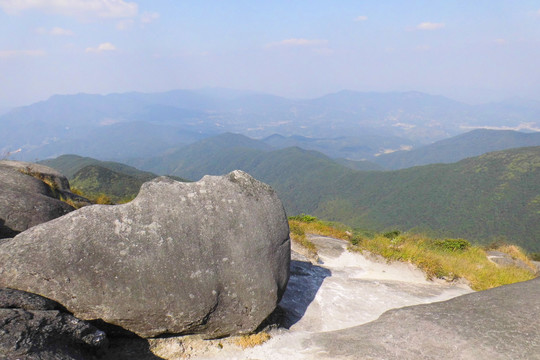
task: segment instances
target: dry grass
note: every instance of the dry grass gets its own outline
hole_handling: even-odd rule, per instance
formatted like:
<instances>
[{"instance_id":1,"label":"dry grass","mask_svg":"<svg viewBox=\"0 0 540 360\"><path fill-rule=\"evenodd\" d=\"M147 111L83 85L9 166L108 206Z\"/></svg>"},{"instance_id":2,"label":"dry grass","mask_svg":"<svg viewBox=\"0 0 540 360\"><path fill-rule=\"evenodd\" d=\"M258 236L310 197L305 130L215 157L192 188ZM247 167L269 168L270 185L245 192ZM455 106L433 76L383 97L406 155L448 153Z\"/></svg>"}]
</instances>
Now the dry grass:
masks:
<instances>
[{"instance_id":1,"label":"dry grass","mask_svg":"<svg viewBox=\"0 0 540 360\"><path fill-rule=\"evenodd\" d=\"M257 346L262 344L269 340L271 337L268 333L263 331L264 332L256 333L257 334L244 335L234 339L235 344L243 348L244 349Z\"/></svg>"},{"instance_id":2,"label":"dry grass","mask_svg":"<svg viewBox=\"0 0 540 360\"><path fill-rule=\"evenodd\" d=\"M311 255L317 255L317 250L315 244L308 239L304 230L303 225L301 222L294 220L289 220L290 236L291 240L305 248Z\"/></svg>"},{"instance_id":3,"label":"dry grass","mask_svg":"<svg viewBox=\"0 0 540 360\"><path fill-rule=\"evenodd\" d=\"M509 255L514 259L520 260L526 264L532 270L536 270L536 267L527 256L525 253L525 251L518 246L514 245L504 244L494 249L494 250L499 251L505 253Z\"/></svg>"},{"instance_id":4,"label":"dry grass","mask_svg":"<svg viewBox=\"0 0 540 360\"><path fill-rule=\"evenodd\" d=\"M535 275L532 266L530 271L516 266L500 267L488 260L485 250L478 246L471 246L463 250L453 251L442 249L437 245L441 242L419 234L403 234L391 239L380 235L370 239L366 238L360 240L356 246L352 246L353 250L360 251L364 250L381 255L389 260L393 260L409 262L417 266L424 271L429 279L439 278L451 281L460 278L468 280L472 289L477 290L483 290L503 285L533 279ZM526 258L526 254L513 248L516 252L515 257Z\"/></svg>"},{"instance_id":5,"label":"dry grass","mask_svg":"<svg viewBox=\"0 0 540 360\"><path fill-rule=\"evenodd\" d=\"M48 186L55 195L56 195L58 189L58 185L54 180L53 178L47 175L37 171L32 170L29 165L27 167L19 169L19 172L33 177L39 180L40 180Z\"/></svg>"},{"instance_id":6,"label":"dry grass","mask_svg":"<svg viewBox=\"0 0 540 360\"><path fill-rule=\"evenodd\" d=\"M315 244L309 240L306 234L314 234L347 240L351 240L352 232L337 227L339 226L332 226L331 224L321 221L314 217L302 214L302 215L289 218L289 224L291 240L306 248L312 255L317 255L317 249Z\"/></svg>"},{"instance_id":7,"label":"dry grass","mask_svg":"<svg viewBox=\"0 0 540 360\"><path fill-rule=\"evenodd\" d=\"M307 215L301 215L289 219L292 240L297 236L299 242L304 241L302 237L309 233L343 239L351 242L350 250L361 252L365 250L382 256L390 261L400 261L412 263L425 272L428 279L438 278L452 281L461 278L466 279L474 290L483 290L507 284L528 280L534 278L536 269L527 256L520 248L514 245L505 245L495 249L509 254L515 259L519 259L530 266L530 270L514 266L500 267L488 260L485 250L478 246L470 246L466 240L460 239L434 239L421 234L402 234L395 232L367 237L352 233L342 226L326 223Z\"/></svg>"}]
</instances>

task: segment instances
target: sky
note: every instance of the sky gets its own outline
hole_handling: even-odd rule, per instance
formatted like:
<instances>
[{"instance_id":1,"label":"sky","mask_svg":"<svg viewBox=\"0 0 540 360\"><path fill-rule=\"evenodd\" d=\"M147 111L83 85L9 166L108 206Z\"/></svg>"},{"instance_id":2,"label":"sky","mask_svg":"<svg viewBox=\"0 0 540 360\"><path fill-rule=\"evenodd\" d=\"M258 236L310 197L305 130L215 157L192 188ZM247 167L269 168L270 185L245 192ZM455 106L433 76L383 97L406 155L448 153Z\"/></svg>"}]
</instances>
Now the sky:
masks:
<instances>
[{"instance_id":1,"label":"sky","mask_svg":"<svg viewBox=\"0 0 540 360\"><path fill-rule=\"evenodd\" d=\"M93 93L102 94L133 91L149 92L210 87L221 87L262 92L293 98L311 98L345 89L360 91L417 91L445 96L470 103L479 103L517 97L540 100L540 0L427 0L423 1L337 0L329 1L307 0L269 1L247 0L134 0L0 0L0 107L20 106L46 99L54 94Z\"/></svg>"}]
</instances>

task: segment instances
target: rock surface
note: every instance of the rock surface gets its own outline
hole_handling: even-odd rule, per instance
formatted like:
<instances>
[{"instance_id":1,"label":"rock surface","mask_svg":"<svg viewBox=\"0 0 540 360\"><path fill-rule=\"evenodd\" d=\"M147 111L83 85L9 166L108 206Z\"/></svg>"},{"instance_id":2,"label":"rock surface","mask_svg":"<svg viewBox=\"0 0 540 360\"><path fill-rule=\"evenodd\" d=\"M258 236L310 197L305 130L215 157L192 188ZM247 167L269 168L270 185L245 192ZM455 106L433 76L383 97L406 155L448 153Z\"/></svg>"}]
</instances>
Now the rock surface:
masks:
<instances>
[{"instance_id":1,"label":"rock surface","mask_svg":"<svg viewBox=\"0 0 540 360\"><path fill-rule=\"evenodd\" d=\"M12 237L20 232L38 224L49 221L74 210L73 207L59 200L51 187L37 178L22 172L31 172L48 178L58 192L70 194L68 180L54 169L45 166L30 163L4 160L0 162L0 238Z\"/></svg>"},{"instance_id":2,"label":"rock surface","mask_svg":"<svg viewBox=\"0 0 540 360\"><path fill-rule=\"evenodd\" d=\"M328 355L326 349L313 339L314 337L331 338L335 331L367 323L376 319L387 310L415 304L446 300L473 291L462 284L426 280L426 274L410 264L395 262L390 263L375 256L368 256L347 250L348 242L321 236L308 235L309 239L316 245L319 256L319 264L312 264L303 256L292 252L291 275L287 289L279 305L285 316L284 325L290 330L278 329L269 331L273 338L263 344L252 348L242 349L225 339L197 342L185 338L150 339L155 354L165 359L176 360L182 358L192 358L200 360L251 360L256 359L275 360L294 360L335 359L334 355ZM362 353L352 353L345 359L362 359ZM148 357L141 357L136 360L146 360ZM340 346L347 347L343 342Z\"/></svg>"},{"instance_id":3,"label":"rock surface","mask_svg":"<svg viewBox=\"0 0 540 360\"><path fill-rule=\"evenodd\" d=\"M413 306L389 311L384 314L376 321L360 326L324 334L319 334L312 338L306 346L316 346L325 354L325 358L340 359L463 359L540 359L540 278L529 281L500 287L493 289L461 296L444 302Z\"/></svg>"},{"instance_id":4,"label":"rock surface","mask_svg":"<svg viewBox=\"0 0 540 360\"><path fill-rule=\"evenodd\" d=\"M113 206L96 205L82 208L63 217L34 227L0 244L0 285L36 293L57 301L81 319L101 319L145 337L169 334L202 333L208 338L253 331L274 309L284 292L289 276L290 248L287 219L280 200L271 188L238 170L222 177L208 176L195 183L182 183L163 177L144 184L137 198L128 204Z\"/></svg>"},{"instance_id":5,"label":"rock surface","mask_svg":"<svg viewBox=\"0 0 540 360\"><path fill-rule=\"evenodd\" d=\"M0 288L0 359L38 359L42 360L55 359L91 359L98 353L105 350L107 346L107 339L104 333L88 323L80 320L65 312L60 304L37 295L16 290Z\"/></svg>"},{"instance_id":6,"label":"rock surface","mask_svg":"<svg viewBox=\"0 0 540 360\"><path fill-rule=\"evenodd\" d=\"M510 255L506 253L498 251L491 250L487 252L487 258L494 263L500 266L514 266L530 271L530 270L537 271L537 266L532 262L533 268L526 263L520 259L514 258Z\"/></svg>"}]
</instances>

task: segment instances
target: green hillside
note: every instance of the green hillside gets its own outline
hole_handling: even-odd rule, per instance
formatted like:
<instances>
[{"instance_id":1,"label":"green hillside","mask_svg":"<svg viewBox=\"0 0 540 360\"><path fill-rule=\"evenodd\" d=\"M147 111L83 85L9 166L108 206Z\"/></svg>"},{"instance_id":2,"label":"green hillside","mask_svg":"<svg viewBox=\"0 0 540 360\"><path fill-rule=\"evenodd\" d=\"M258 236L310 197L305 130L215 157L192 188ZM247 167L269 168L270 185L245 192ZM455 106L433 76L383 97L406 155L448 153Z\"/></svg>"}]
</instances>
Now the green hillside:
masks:
<instances>
[{"instance_id":1,"label":"green hillside","mask_svg":"<svg viewBox=\"0 0 540 360\"><path fill-rule=\"evenodd\" d=\"M156 173L177 175L192 180L197 180L207 174L223 174L233 170L247 166L251 166L250 163L258 154L273 150L271 146L261 141L252 139L239 134L225 133L220 135L197 142L166 155L149 159L132 162L132 165L149 170Z\"/></svg>"},{"instance_id":2,"label":"green hillside","mask_svg":"<svg viewBox=\"0 0 540 360\"><path fill-rule=\"evenodd\" d=\"M390 172L357 173L340 179L334 186L341 189L339 196L328 196L321 201L313 213L327 219L342 221L356 227L378 230L397 228L404 230L414 229L429 232L435 235L455 237L465 237L476 242L485 243L500 240L518 244L531 251L540 251L540 151L540 146L495 152L447 165L431 165Z\"/></svg>"},{"instance_id":3,"label":"green hillside","mask_svg":"<svg viewBox=\"0 0 540 360\"><path fill-rule=\"evenodd\" d=\"M163 169L171 169L173 174L196 180L207 174L217 175L240 169L273 186L282 200L289 215L309 213L324 219L342 222L359 229L382 231L396 229L422 231L434 236L463 237L480 244L502 241L517 244L532 252L540 252L540 147L521 148L490 153L451 164L437 164L392 171L355 171L335 162L323 154L294 147L273 151L258 148L236 147L231 142L221 141L206 147L199 142L183 150L152 162ZM73 178L73 185L83 184L88 191L97 183L101 192L115 191L117 197L121 188L133 184L133 180L90 166ZM114 181L123 185L116 189ZM204 139L206 145L212 139ZM242 143L242 138L235 138Z\"/></svg>"},{"instance_id":4,"label":"green hillside","mask_svg":"<svg viewBox=\"0 0 540 360\"><path fill-rule=\"evenodd\" d=\"M98 165L98 166L143 180L147 181L158 176L150 172L140 170L131 166L116 162L108 161L102 161L92 158L69 154L70 155L62 155L56 158L40 161L39 163L53 168L65 175L68 179L72 179L78 171L87 166L92 165Z\"/></svg>"},{"instance_id":5,"label":"green hillside","mask_svg":"<svg viewBox=\"0 0 540 360\"><path fill-rule=\"evenodd\" d=\"M380 231L396 228L403 230L415 229L439 236L464 237L479 243L488 243L499 240L518 244L532 251L540 251L540 185L540 147L522 148L486 154L475 158L469 158L453 164L437 164L392 171L355 171L337 163L318 152L292 148L270 151L224 147L196 156L192 151L188 163L170 165L174 174L197 180L205 174L223 174L235 169L240 169L273 186L280 196L289 214L310 213L325 219L343 222L354 227Z\"/></svg>"},{"instance_id":6,"label":"green hillside","mask_svg":"<svg viewBox=\"0 0 540 360\"><path fill-rule=\"evenodd\" d=\"M57 158L41 161L40 163L51 167L63 173L69 180L71 187L80 191L91 199L95 199L102 194L106 195L114 202L126 201L135 197L138 193L142 184L159 176L153 173L137 169L131 166L116 162L106 161L101 161L96 159L74 155L63 155ZM170 176L179 181L187 181L185 179L175 176Z\"/></svg>"},{"instance_id":7,"label":"green hillside","mask_svg":"<svg viewBox=\"0 0 540 360\"><path fill-rule=\"evenodd\" d=\"M453 163L469 157L478 156L490 152L514 148L536 146L540 146L540 132L530 133L526 133L508 130L498 130L478 129L472 131L408 151L399 151L387 154L383 154L375 158L374 161L385 168L397 170L415 166L439 163Z\"/></svg>"},{"instance_id":8,"label":"green hillside","mask_svg":"<svg viewBox=\"0 0 540 360\"><path fill-rule=\"evenodd\" d=\"M120 202L130 200L138 194L141 186L145 181L133 176L114 171L107 168L96 165L88 165L76 172L70 182L71 187L80 191L91 198L98 198L101 194L105 194L114 202Z\"/></svg>"}]
</instances>

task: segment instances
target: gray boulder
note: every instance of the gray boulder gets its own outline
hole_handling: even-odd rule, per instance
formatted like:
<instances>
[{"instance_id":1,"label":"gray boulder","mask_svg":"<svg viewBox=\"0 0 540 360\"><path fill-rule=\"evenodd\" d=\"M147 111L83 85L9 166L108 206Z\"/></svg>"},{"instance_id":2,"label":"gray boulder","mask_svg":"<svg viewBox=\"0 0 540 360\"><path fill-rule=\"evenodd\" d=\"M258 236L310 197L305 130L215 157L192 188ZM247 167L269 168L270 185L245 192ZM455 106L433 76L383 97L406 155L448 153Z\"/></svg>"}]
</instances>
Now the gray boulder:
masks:
<instances>
[{"instance_id":1,"label":"gray boulder","mask_svg":"<svg viewBox=\"0 0 540 360\"><path fill-rule=\"evenodd\" d=\"M0 292L0 359L38 359L42 360L55 359L91 359L106 350L108 341L104 333L88 323L80 320L65 312L60 304L37 295L15 290L2 288Z\"/></svg>"},{"instance_id":2,"label":"gray boulder","mask_svg":"<svg viewBox=\"0 0 540 360\"><path fill-rule=\"evenodd\" d=\"M53 169L40 165L30 163L11 161L0 161L0 238L13 237L18 233L38 224L51 220L74 210L72 206L58 199L60 193L70 193L68 180L62 175ZM48 180L48 184L37 177Z\"/></svg>"},{"instance_id":3,"label":"gray boulder","mask_svg":"<svg viewBox=\"0 0 540 360\"><path fill-rule=\"evenodd\" d=\"M413 359L417 360L430 359L486 359L495 360L540 359L540 278L529 281L500 287L493 289L465 295L443 302L407 307L386 312L377 320L367 324L338 331L316 335L307 346L318 346L330 359Z\"/></svg>"},{"instance_id":4,"label":"gray boulder","mask_svg":"<svg viewBox=\"0 0 540 360\"><path fill-rule=\"evenodd\" d=\"M158 178L143 185L137 198L128 204L112 206L97 205L86 207L54 220L34 227L0 244L0 285L36 293L57 301L81 319L100 319L146 337L168 334L200 333L209 338L252 331L274 310L284 291L289 278L290 244L287 218L280 200L271 188L241 171L235 171L225 176L207 176L195 183L181 183L165 177Z\"/></svg>"}]
</instances>

